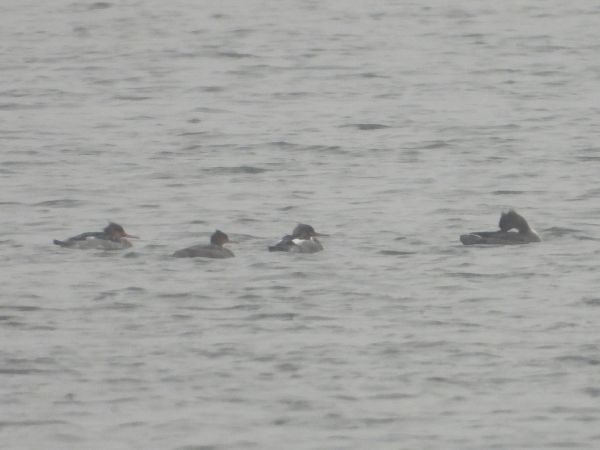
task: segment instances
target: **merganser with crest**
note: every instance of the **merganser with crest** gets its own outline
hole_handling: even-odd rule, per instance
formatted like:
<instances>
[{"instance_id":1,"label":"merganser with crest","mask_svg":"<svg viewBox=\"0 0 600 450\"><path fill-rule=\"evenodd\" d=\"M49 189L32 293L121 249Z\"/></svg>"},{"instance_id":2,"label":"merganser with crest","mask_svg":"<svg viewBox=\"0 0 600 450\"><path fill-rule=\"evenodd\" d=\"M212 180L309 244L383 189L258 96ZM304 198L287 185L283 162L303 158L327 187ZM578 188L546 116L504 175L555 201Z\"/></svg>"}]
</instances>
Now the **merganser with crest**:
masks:
<instances>
[{"instance_id":1,"label":"merganser with crest","mask_svg":"<svg viewBox=\"0 0 600 450\"><path fill-rule=\"evenodd\" d=\"M317 233L311 225L305 224L298 224L293 231L291 235L286 235L278 242L274 245L268 247L269 251L279 251L299 253L315 253L323 250L323 247L317 238L319 236L328 236L327 234Z\"/></svg>"},{"instance_id":2,"label":"merganser with crest","mask_svg":"<svg viewBox=\"0 0 600 450\"><path fill-rule=\"evenodd\" d=\"M500 231L488 232L474 232L460 236L461 242L465 245L483 244L494 245L508 245L523 244L541 242L541 238L534 229L530 227L526 219L515 211L511 209L507 213L502 213L499 223ZM517 232L509 231L516 228Z\"/></svg>"},{"instance_id":3,"label":"merganser with crest","mask_svg":"<svg viewBox=\"0 0 600 450\"><path fill-rule=\"evenodd\" d=\"M118 250L128 248L132 246L131 242L125 238L137 238L139 237L127 234L121 225L112 222L100 232L86 232L62 241L58 240L53 241L54 244L65 248L88 249Z\"/></svg>"},{"instance_id":4,"label":"merganser with crest","mask_svg":"<svg viewBox=\"0 0 600 450\"><path fill-rule=\"evenodd\" d=\"M195 257L218 258L227 258L234 257L234 253L230 250L222 246L225 244L231 242L226 234L219 230L216 230L211 236L209 245L202 244L193 246L176 251L172 256L177 257Z\"/></svg>"}]
</instances>

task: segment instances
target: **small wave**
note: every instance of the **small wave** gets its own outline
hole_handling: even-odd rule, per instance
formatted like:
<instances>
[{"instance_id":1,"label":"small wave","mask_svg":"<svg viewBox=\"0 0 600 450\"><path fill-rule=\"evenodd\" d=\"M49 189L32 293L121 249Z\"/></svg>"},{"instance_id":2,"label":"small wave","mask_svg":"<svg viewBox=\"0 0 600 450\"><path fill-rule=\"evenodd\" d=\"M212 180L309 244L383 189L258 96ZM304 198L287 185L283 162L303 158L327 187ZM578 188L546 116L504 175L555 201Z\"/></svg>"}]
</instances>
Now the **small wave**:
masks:
<instances>
[{"instance_id":1,"label":"small wave","mask_svg":"<svg viewBox=\"0 0 600 450\"><path fill-rule=\"evenodd\" d=\"M344 154L347 152L343 150L341 146L334 145L332 146L320 145L311 145L306 148L307 150L312 151L316 151L320 153L325 153Z\"/></svg>"},{"instance_id":2,"label":"small wave","mask_svg":"<svg viewBox=\"0 0 600 450\"><path fill-rule=\"evenodd\" d=\"M225 51L223 52L218 52L217 55L218 56L229 58L238 59L251 58L255 58L256 56L252 54L229 51L229 52Z\"/></svg>"},{"instance_id":3,"label":"small wave","mask_svg":"<svg viewBox=\"0 0 600 450\"><path fill-rule=\"evenodd\" d=\"M389 126L381 124L375 123L358 123L354 124L349 124L344 126L347 127L353 127L359 130L365 131L382 129L389 128Z\"/></svg>"},{"instance_id":4,"label":"small wave","mask_svg":"<svg viewBox=\"0 0 600 450\"><path fill-rule=\"evenodd\" d=\"M242 165L244 166L222 167L218 167L208 168L204 170L207 172L219 174L257 174L262 173L268 170L263 168L251 166Z\"/></svg>"},{"instance_id":5,"label":"small wave","mask_svg":"<svg viewBox=\"0 0 600 450\"><path fill-rule=\"evenodd\" d=\"M14 310L24 312L40 311L42 308L36 306L18 305L0 305L0 309L10 310Z\"/></svg>"},{"instance_id":6,"label":"small wave","mask_svg":"<svg viewBox=\"0 0 600 450\"><path fill-rule=\"evenodd\" d=\"M160 293L159 298L170 300L183 299L192 298L192 294L188 292L185 292L181 293L167 293L161 294Z\"/></svg>"},{"instance_id":7,"label":"small wave","mask_svg":"<svg viewBox=\"0 0 600 450\"><path fill-rule=\"evenodd\" d=\"M273 285L268 287L270 288L268 289L279 291L287 291L291 289L291 287L290 286L280 285ZM278 253L277 251L276 253Z\"/></svg>"},{"instance_id":8,"label":"small wave","mask_svg":"<svg viewBox=\"0 0 600 450\"><path fill-rule=\"evenodd\" d=\"M388 79L391 77L390 76L378 74L379 73L369 72L364 72L359 74L359 76L363 78L377 78Z\"/></svg>"},{"instance_id":9,"label":"small wave","mask_svg":"<svg viewBox=\"0 0 600 450\"><path fill-rule=\"evenodd\" d=\"M452 277L463 278L471 279L480 278L496 278L501 277L504 275L502 274L486 274L482 273L462 272L456 272L452 273L448 273L448 276Z\"/></svg>"},{"instance_id":10,"label":"small wave","mask_svg":"<svg viewBox=\"0 0 600 450\"><path fill-rule=\"evenodd\" d=\"M43 161L39 160L39 161L15 160L3 161L0 165L5 166L11 167L34 166L47 166L55 163L52 161ZM4 173L8 173L11 174L15 172L4 169Z\"/></svg>"},{"instance_id":11,"label":"small wave","mask_svg":"<svg viewBox=\"0 0 600 450\"><path fill-rule=\"evenodd\" d=\"M111 298L116 296L116 292L112 291L105 291L100 293L94 297L94 300L99 301L99 300L103 300L106 298Z\"/></svg>"},{"instance_id":12,"label":"small wave","mask_svg":"<svg viewBox=\"0 0 600 450\"><path fill-rule=\"evenodd\" d=\"M117 290L102 291L94 297L94 300L99 301L107 299L115 298L122 295L126 296L130 293L141 293L145 292L145 289L136 286L132 286L123 289ZM120 302L116 301L113 303L107 303L106 308L109 309L132 309L140 307L140 305L136 303L124 302Z\"/></svg>"},{"instance_id":13,"label":"small wave","mask_svg":"<svg viewBox=\"0 0 600 450\"><path fill-rule=\"evenodd\" d=\"M600 156L579 156L581 157L577 157L577 160L584 162L599 162L600 160Z\"/></svg>"},{"instance_id":14,"label":"small wave","mask_svg":"<svg viewBox=\"0 0 600 450\"><path fill-rule=\"evenodd\" d=\"M176 154L178 153L171 151L159 151L161 152L157 152L154 157L150 158L153 159L155 159L172 158L178 155ZM170 178L172 178L172 176L167 177Z\"/></svg>"},{"instance_id":15,"label":"small wave","mask_svg":"<svg viewBox=\"0 0 600 450\"><path fill-rule=\"evenodd\" d=\"M88 10L96 10L107 9L113 6L112 3L106 2L94 2L88 6Z\"/></svg>"},{"instance_id":16,"label":"small wave","mask_svg":"<svg viewBox=\"0 0 600 450\"><path fill-rule=\"evenodd\" d=\"M180 308L184 310L199 311L251 311L260 309L260 305L248 304L239 304L237 305L221 307L201 306L188 306ZM243 296L239 296L238 298L243 298ZM195 298L199 298L196 295ZM209 298L207 297L201 297L204 298Z\"/></svg>"},{"instance_id":17,"label":"small wave","mask_svg":"<svg viewBox=\"0 0 600 450\"><path fill-rule=\"evenodd\" d=\"M136 286L130 286L124 289L123 290L123 291L130 292L144 292L146 291L144 288Z\"/></svg>"},{"instance_id":18,"label":"small wave","mask_svg":"<svg viewBox=\"0 0 600 450\"><path fill-rule=\"evenodd\" d=\"M290 274L291 277L296 278L301 278L303 279L310 278L310 275L304 272L296 271Z\"/></svg>"},{"instance_id":19,"label":"small wave","mask_svg":"<svg viewBox=\"0 0 600 450\"><path fill-rule=\"evenodd\" d=\"M570 356L562 356L555 359L558 361L564 363L571 363L596 366L600 364L600 360L596 358L587 357L585 356L574 355Z\"/></svg>"},{"instance_id":20,"label":"small wave","mask_svg":"<svg viewBox=\"0 0 600 450\"><path fill-rule=\"evenodd\" d=\"M573 237L578 240L589 240L596 241L600 240L599 238L591 237L592 236L581 235L577 235Z\"/></svg>"},{"instance_id":21,"label":"small wave","mask_svg":"<svg viewBox=\"0 0 600 450\"><path fill-rule=\"evenodd\" d=\"M299 315L295 313L264 313L262 314L255 314L251 315L246 319L253 320L278 319L281 320L293 320Z\"/></svg>"},{"instance_id":22,"label":"small wave","mask_svg":"<svg viewBox=\"0 0 600 450\"><path fill-rule=\"evenodd\" d=\"M550 228L542 230L545 237L549 236L556 237L562 237L566 235L574 234L580 232L580 230L573 229L560 227L552 227Z\"/></svg>"},{"instance_id":23,"label":"small wave","mask_svg":"<svg viewBox=\"0 0 600 450\"><path fill-rule=\"evenodd\" d=\"M435 149L447 147L450 145L448 142L441 140L437 140L439 141L434 141L419 148L426 149Z\"/></svg>"},{"instance_id":24,"label":"small wave","mask_svg":"<svg viewBox=\"0 0 600 450\"><path fill-rule=\"evenodd\" d=\"M126 96L120 95L122 96L116 96L112 97L116 100L133 101L142 101L151 99L153 97L147 96L137 96L129 95L131 96Z\"/></svg>"},{"instance_id":25,"label":"small wave","mask_svg":"<svg viewBox=\"0 0 600 450\"><path fill-rule=\"evenodd\" d=\"M412 255L416 253L417 252L404 251L384 250L383 250L379 252L380 254L392 256L403 256Z\"/></svg>"},{"instance_id":26,"label":"small wave","mask_svg":"<svg viewBox=\"0 0 600 450\"><path fill-rule=\"evenodd\" d=\"M583 392L588 395L595 398L600 397L600 388L594 387L590 387L583 389Z\"/></svg>"},{"instance_id":27,"label":"small wave","mask_svg":"<svg viewBox=\"0 0 600 450\"><path fill-rule=\"evenodd\" d=\"M220 446L208 445L186 445L175 448L175 450L217 450L221 448Z\"/></svg>"},{"instance_id":28,"label":"small wave","mask_svg":"<svg viewBox=\"0 0 600 450\"><path fill-rule=\"evenodd\" d=\"M245 294L242 294L236 297L239 299L242 300L260 300L263 298L259 295L248 293Z\"/></svg>"},{"instance_id":29,"label":"small wave","mask_svg":"<svg viewBox=\"0 0 600 450\"><path fill-rule=\"evenodd\" d=\"M60 420L32 420L28 421L24 420L22 421L0 421L0 429L11 427L25 427L47 425L63 425L68 423Z\"/></svg>"},{"instance_id":30,"label":"small wave","mask_svg":"<svg viewBox=\"0 0 600 450\"><path fill-rule=\"evenodd\" d=\"M117 427L120 428L130 428L139 427L147 425L147 422L141 421L129 421L131 422L126 422L118 424Z\"/></svg>"},{"instance_id":31,"label":"small wave","mask_svg":"<svg viewBox=\"0 0 600 450\"><path fill-rule=\"evenodd\" d=\"M121 302L115 302L106 306L104 309L121 311L134 310L140 308L141 306L140 304Z\"/></svg>"},{"instance_id":32,"label":"small wave","mask_svg":"<svg viewBox=\"0 0 600 450\"><path fill-rule=\"evenodd\" d=\"M305 316L305 318L306 322L323 321L332 321L337 320L336 318L331 316L313 315L308 315L310 316Z\"/></svg>"},{"instance_id":33,"label":"small wave","mask_svg":"<svg viewBox=\"0 0 600 450\"><path fill-rule=\"evenodd\" d=\"M519 195L524 193L524 191L514 190L497 190L492 192L493 195Z\"/></svg>"},{"instance_id":34,"label":"small wave","mask_svg":"<svg viewBox=\"0 0 600 450\"><path fill-rule=\"evenodd\" d=\"M12 111L15 110L34 109L38 108L38 106L33 104L22 104L10 102L11 103L0 103L0 110Z\"/></svg>"},{"instance_id":35,"label":"small wave","mask_svg":"<svg viewBox=\"0 0 600 450\"><path fill-rule=\"evenodd\" d=\"M280 99L284 99L296 97L304 97L309 95L309 93L308 92L298 91L295 91L291 92L277 92L272 94L273 97Z\"/></svg>"},{"instance_id":36,"label":"small wave","mask_svg":"<svg viewBox=\"0 0 600 450\"><path fill-rule=\"evenodd\" d=\"M271 145L278 148L285 148L290 149L298 147L298 145L287 141L273 141L269 143Z\"/></svg>"},{"instance_id":37,"label":"small wave","mask_svg":"<svg viewBox=\"0 0 600 450\"><path fill-rule=\"evenodd\" d=\"M78 200L70 199L57 199L53 200L49 200L33 204L33 206L52 207L72 208L80 205L82 203Z\"/></svg>"},{"instance_id":38,"label":"small wave","mask_svg":"<svg viewBox=\"0 0 600 450\"><path fill-rule=\"evenodd\" d=\"M591 306L600 306L600 297L594 297L592 298L583 298L582 301L584 303Z\"/></svg>"},{"instance_id":39,"label":"small wave","mask_svg":"<svg viewBox=\"0 0 600 450\"><path fill-rule=\"evenodd\" d=\"M48 372L38 369L28 369L8 368L0 368L0 375L21 375L36 374Z\"/></svg>"},{"instance_id":40,"label":"small wave","mask_svg":"<svg viewBox=\"0 0 600 450\"><path fill-rule=\"evenodd\" d=\"M196 132L185 132L179 133L179 136L199 136L207 134L205 131L198 131Z\"/></svg>"},{"instance_id":41,"label":"small wave","mask_svg":"<svg viewBox=\"0 0 600 450\"><path fill-rule=\"evenodd\" d=\"M219 86L206 86L201 88L203 92L223 92L225 89L223 87Z\"/></svg>"}]
</instances>

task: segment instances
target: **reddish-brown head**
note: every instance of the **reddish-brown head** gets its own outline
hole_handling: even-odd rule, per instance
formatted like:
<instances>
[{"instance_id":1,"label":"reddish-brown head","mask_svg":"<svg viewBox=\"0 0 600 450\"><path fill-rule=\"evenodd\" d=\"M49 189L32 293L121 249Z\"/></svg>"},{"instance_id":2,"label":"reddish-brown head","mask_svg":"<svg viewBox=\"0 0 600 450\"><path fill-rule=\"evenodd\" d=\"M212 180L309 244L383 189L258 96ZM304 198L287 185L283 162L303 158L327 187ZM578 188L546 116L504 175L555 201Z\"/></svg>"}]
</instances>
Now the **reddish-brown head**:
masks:
<instances>
[{"instance_id":1,"label":"reddish-brown head","mask_svg":"<svg viewBox=\"0 0 600 450\"><path fill-rule=\"evenodd\" d=\"M227 243L231 242L228 237L228 235L223 232L219 230L216 230L212 235L210 240L211 244L219 246L223 246L226 242Z\"/></svg>"},{"instance_id":2,"label":"reddish-brown head","mask_svg":"<svg viewBox=\"0 0 600 450\"><path fill-rule=\"evenodd\" d=\"M113 240L117 241L126 237L133 238L137 238L137 236L130 235L126 233L124 229L121 225L112 222L103 229L104 233L108 235L112 241Z\"/></svg>"}]
</instances>

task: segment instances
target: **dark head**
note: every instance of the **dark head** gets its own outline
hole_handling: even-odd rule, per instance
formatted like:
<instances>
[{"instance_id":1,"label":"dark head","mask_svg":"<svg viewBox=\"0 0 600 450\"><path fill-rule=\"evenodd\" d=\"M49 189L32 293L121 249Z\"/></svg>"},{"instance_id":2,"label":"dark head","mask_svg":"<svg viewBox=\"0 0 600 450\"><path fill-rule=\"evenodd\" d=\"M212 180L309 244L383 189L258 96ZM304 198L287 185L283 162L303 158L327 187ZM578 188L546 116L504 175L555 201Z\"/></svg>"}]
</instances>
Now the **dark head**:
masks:
<instances>
[{"instance_id":1,"label":"dark head","mask_svg":"<svg viewBox=\"0 0 600 450\"><path fill-rule=\"evenodd\" d=\"M516 229L520 232L525 232L529 230L529 227L525 219L513 210L512 209L507 212L501 214L501 217L499 223L499 227L501 231L506 232L512 229Z\"/></svg>"},{"instance_id":2,"label":"dark head","mask_svg":"<svg viewBox=\"0 0 600 450\"><path fill-rule=\"evenodd\" d=\"M122 226L118 224L110 222L109 225L104 228L103 232L109 236L111 240L118 241L125 237L130 237L135 238L135 236L131 236L127 234Z\"/></svg>"},{"instance_id":3,"label":"dark head","mask_svg":"<svg viewBox=\"0 0 600 450\"><path fill-rule=\"evenodd\" d=\"M212 235L210 240L211 244L219 246L223 246L226 242L227 243L231 242L228 237L228 235L219 230L216 230Z\"/></svg>"},{"instance_id":4,"label":"dark head","mask_svg":"<svg viewBox=\"0 0 600 450\"><path fill-rule=\"evenodd\" d=\"M310 239L311 237L322 236L327 236L326 234L322 234L315 231L313 227L307 224L298 224L293 231L291 235L295 238L304 239Z\"/></svg>"}]
</instances>

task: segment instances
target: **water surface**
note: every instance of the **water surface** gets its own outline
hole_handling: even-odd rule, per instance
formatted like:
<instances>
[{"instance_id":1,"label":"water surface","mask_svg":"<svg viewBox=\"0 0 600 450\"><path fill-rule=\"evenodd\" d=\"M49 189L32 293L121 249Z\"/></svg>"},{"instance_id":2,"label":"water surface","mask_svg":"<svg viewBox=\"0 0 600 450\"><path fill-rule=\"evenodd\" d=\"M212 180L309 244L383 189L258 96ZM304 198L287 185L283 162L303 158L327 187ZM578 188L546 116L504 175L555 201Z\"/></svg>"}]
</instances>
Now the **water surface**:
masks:
<instances>
[{"instance_id":1,"label":"water surface","mask_svg":"<svg viewBox=\"0 0 600 450\"><path fill-rule=\"evenodd\" d=\"M0 437L6 448L141 449L239 449L490 448L596 448L599 438L599 265L600 69L596 2L511 1L500 4L471 0L454 2L236 1L5 1L0 6L0 183L1 226L0 371ZM544 237L541 245L471 248L460 246L459 233L495 228L502 209L516 207ZM51 245L52 240L102 228L111 219L143 238L125 252L70 251ZM333 236L322 239L326 250L313 256L268 253L266 247L301 221ZM235 259L211 261L170 258L173 250L204 241L218 227L235 239Z\"/></svg>"}]
</instances>

